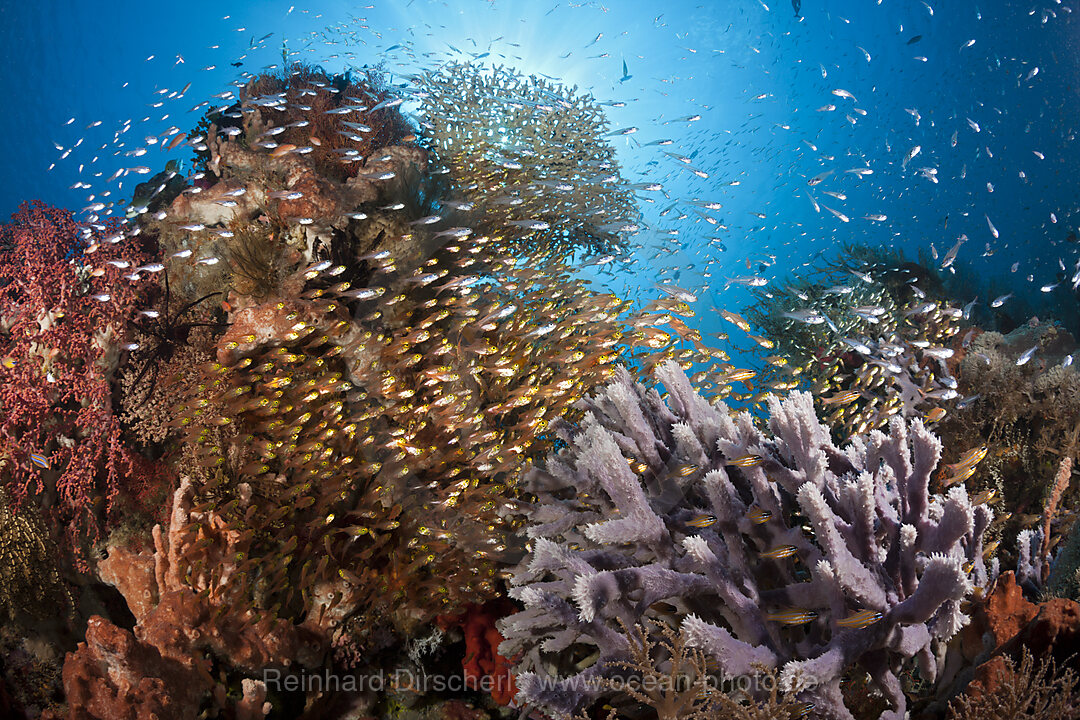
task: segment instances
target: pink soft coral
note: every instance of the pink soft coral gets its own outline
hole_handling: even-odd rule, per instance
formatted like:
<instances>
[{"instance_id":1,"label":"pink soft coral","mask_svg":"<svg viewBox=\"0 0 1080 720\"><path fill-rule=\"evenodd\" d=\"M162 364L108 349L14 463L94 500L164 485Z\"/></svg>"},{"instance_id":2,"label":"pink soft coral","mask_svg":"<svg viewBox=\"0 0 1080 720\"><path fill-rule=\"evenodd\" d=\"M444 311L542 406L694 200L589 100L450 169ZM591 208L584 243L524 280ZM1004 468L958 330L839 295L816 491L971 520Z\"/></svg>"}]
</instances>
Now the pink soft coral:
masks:
<instances>
[{"instance_id":1,"label":"pink soft coral","mask_svg":"<svg viewBox=\"0 0 1080 720\"><path fill-rule=\"evenodd\" d=\"M120 424L113 411L110 380L119 358L129 319L142 286L152 281L144 271L135 281L128 277L147 257L132 238L125 237L118 223L85 227L75 222L70 212L39 203L23 204L10 223L0 227L0 479L17 503L34 502L65 531L72 547L99 538L109 520L117 514L119 496L138 496L135 479L147 478L147 462L122 444Z\"/></svg>"}]
</instances>

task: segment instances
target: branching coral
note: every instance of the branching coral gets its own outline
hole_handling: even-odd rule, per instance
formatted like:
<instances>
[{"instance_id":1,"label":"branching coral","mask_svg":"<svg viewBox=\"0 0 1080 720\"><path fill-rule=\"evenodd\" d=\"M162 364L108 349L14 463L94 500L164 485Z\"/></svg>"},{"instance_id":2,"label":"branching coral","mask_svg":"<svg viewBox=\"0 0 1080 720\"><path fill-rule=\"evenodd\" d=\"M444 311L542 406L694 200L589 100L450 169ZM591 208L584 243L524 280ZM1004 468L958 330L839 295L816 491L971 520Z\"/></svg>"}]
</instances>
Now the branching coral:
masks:
<instances>
[{"instance_id":1,"label":"branching coral","mask_svg":"<svg viewBox=\"0 0 1080 720\"><path fill-rule=\"evenodd\" d=\"M615 625L666 616L729 677L754 673L756 665L779 671L781 682L825 718L851 717L840 696L843 673L856 665L865 669L893 708L885 717L903 718L906 703L896 672L914 657L924 677L932 680L936 671L934 645L953 636L967 621L959 603L986 578L980 539L992 516L985 506L972 507L963 488L953 488L946 497L929 494L930 476L939 460L940 444L918 421L891 420L889 436L876 431L840 450L815 416L810 395L796 393L784 400L770 398L769 436L757 428L747 412L730 419L726 406L705 403L676 365L668 363L657 372L669 393L667 404L621 371L609 387L585 403L581 427L560 426L558 434L567 446L550 457L545 468L528 472L526 489L537 496L528 513L532 553L513 581L512 596L525 603L525 611L503 620L501 654L520 657L519 698L555 713L571 712L600 693L587 684L603 675L608 661L626 661L630 647Z\"/></svg>"},{"instance_id":2,"label":"branching coral","mask_svg":"<svg viewBox=\"0 0 1080 720\"><path fill-rule=\"evenodd\" d=\"M616 694L613 702L622 705L628 699L655 710L657 720L792 720L806 716L808 705L782 696L775 673L761 668L763 700L755 700L744 690L734 686L726 687L709 671L709 659L700 648L692 647L683 636L667 625L660 625L659 632L639 624L633 628L622 627L629 642L630 660L612 662L617 678L607 677L598 679L598 687ZM606 718L613 720L619 716L614 706ZM588 716L582 713L575 717L585 720Z\"/></svg>"},{"instance_id":3,"label":"branching coral","mask_svg":"<svg viewBox=\"0 0 1080 720\"><path fill-rule=\"evenodd\" d=\"M958 698L949 706L949 717L953 720L1018 720L1027 718L1033 720L1073 720L1080 717L1080 693L1077 689L1078 680L1074 671L1069 668L1059 672L1052 659L1036 660L1025 648L1019 665L1007 655L996 681L996 690L971 697L965 695Z\"/></svg>"},{"instance_id":4,"label":"branching coral","mask_svg":"<svg viewBox=\"0 0 1080 720\"><path fill-rule=\"evenodd\" d=\"M478 220L486 232L520 240L536 251L560 254L581 247L598 252L609 252L619 246L618 235L633 226L638 215L631 195L621 182L614 149L604 138L607 122L597 102L589 95L534 77L525 78L506 67L486 68L476 63L450 64L417 77L425 125L436 155L448 168L456 189L477 204Z\"/></svg>"},{"instance_id":5,"label":"branching coral","mask_svg":"<svg viewBox=\"0 0 1080 720\"><path fill-rule=\"evenodd\" d=\"M10 224L0 227L0 397L0 477L16 506L30 502L43 511L43 517L65 528L68 542L76 548L96 539L106 525L116 519L122 497L137 498L149 476L145 461L123 444L120 424L113 410L111 380L121 355L140 289L149 282L145 273L132 272L147 259L136 241L114 223L103 231L80 227L67 212L36 203L23 205Z\"/></svg>"}]
</instances>

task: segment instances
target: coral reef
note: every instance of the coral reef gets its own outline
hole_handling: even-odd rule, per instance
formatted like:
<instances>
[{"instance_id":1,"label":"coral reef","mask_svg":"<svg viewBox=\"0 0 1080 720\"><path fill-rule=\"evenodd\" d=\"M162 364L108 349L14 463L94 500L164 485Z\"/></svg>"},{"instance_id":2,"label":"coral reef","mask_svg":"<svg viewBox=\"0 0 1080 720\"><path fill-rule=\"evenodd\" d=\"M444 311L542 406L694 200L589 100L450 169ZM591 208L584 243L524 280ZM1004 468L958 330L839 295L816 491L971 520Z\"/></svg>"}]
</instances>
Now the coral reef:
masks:
<instances>
[{"instance_id":1,"label":"coral reef","mask_svg":"<svg viewBox=\"0 0 1080 720\"><path fill-rule=\"evenodd\" d=\"M350 627L364 627L364 616L390 617L402 630L494 592L494 560L518 552L504 540L510 533L506 505L521 459L545 450L547 424L609 375L619 357L618 341L640 318L623 314L624 304L612 296L594 293L555 265L496 260L477 238L471 256L485 259L484 275L454 276L464 249L448 246L417 274L401 276L387 259L377 286L352 290L346 282L320 289L318 279L336 268L305 271L315 285L292 300L277 299L239 312L218 343L218 364L209 365L198 393L187 400L177 416L202 473L201 502L224 506L234 526L252 536L249 580L261 583L259 606L303 614L315 606L296 589L346 584L351 588L336 611ZM252 495L251 506L242 510L234 503L242 486ZM557 344L536 345L532 339L549 335ZM416 284L415 296L392 290Z\"/></svg>"},{"instance_id":2,"label":"coral reef","mask_svg":"<svg viewBox=\"0 0 1080 720\"><path fill-rule=\"evenodd\" d=\"M0 715L96 720L120 718L396 718L400 720L482 720L524 709L539 715L672 720L903 717L1066 714L1075 688L1080 529L1059 545L1076 513L1072 476L1080 430L1074 339L1056 324L1033 321L1007 335L962 327L974 306L956 307L931 263L853 247L828 269L762 292L747 317L719 311L768 353L765 371L737 367L692 324L698 287L628 300L592 286L572 263L583 255L606 274L642 223L634 193L664 190L659 183L625 183L611 141L637 128L610 129L602 103L577 88L475 62L443 64L394 85L379 67L337 75L293 62L284 48L280 71L244 75L188 134L175 127L144 144L197 152L192 171L175 161L133 188L125 220L98 217L121 207L111 189L88 208L87 224L44 204L25 205L0 232L0 615ZM1019 528L1017 576L997 573ZM378 690L355 683L408 670ZM461 679L458 688L431 689L432 677ZM325 683L276 688L266 678ZM417 101L419 123L401 110Z\"/></svg>"},{"instance_id":3,"label":"coral reef","mask_svg":"<svg viewBox=\"0 0 1080 720\"><path fill-rule=\"evenodd\" d=\"M502 621L502 655L519 657L519 699L558 713L572 712L603 693L589 682L603 676L609 663L628 660L629 642L616 625L666 618L716 662L724 677L753 674L758 665L778 672L782 684L824 717L851 717L840 694L844 672L857 665L869 673L892 707L883 717L904 717L906 701L895 672L917 657L920 674L931 681L936 673L935 646L953 636L968 620L960 602L988 579L982 560L981 537L993 516L985 506L972 506L962 486L943 496L929 494L930 477L938 461L941 446L919 421L891 420L889 436L876 431L840 450L816 418L809 394L769 400L769 436L762 433L745 411L730 419L727 408L706 403L672 362L656 372L669 393L666 405L656 391L635 384L624 369L603 392L585 402L581 427L560 424L557 432L566 446L526 475L526 489L537 497L527 510L532 551L512 581L511 595L527 609Z\"/></svg>"},{"instance_id":4,"label":"coral reef","mask_svg":"<svg viewBox=\"0 0 1080 720\"><path fill-rule=\"evenodd\" d=\"M188 142L200 141L200 168L167 205L160 198L167 184L159 184L152 203L128 209L148 234L155 236L178 297L187 302L230 287L241 298L263 299L279 287L283 278L318 255L335 257L353 267L357 257L391 249L401 263L422 261L423 242L442 229L408 223L431 214L442 183L439 178L426 172L427 152L415 146L416 137L377 72L333 77L316 68L291 63L280 75L263 74L251 79L228 104L212 108ZM150 206L164 208L151 213Z\"/></svg>"},{"instance_id":5,"label":"coral reef","mask_svg":"<svg viewBox=\"0 0 1080 720\"><path fill-rule=\"evenodd\" d=\"M479 689L489 677L500 683L486 701L509 702L515 691L492 613L465 611L501 594L499 570L524 554L513 509L521 464L555 447L550 425L589 390L607 380L618 362L711 362L723 357L678 319L693 314L687 305L657 301L636 312L614 295L594 291L547 249L530 255L528 243L503 243L498 213L474 212L450 196L450 174L430 164L431 146L419 147L392 98L371 74L356 82L293 65L280 77L260 76L205 117L201 130L184 139L200 153L201 166L186 178L173 167L138 188L116 248L136 237L161 257L132 272L142 309L129 308L121 335L124 362L101 383L117 404L114 422L124 440L181 477L179 488L155 476L142 495L151 502L175 490L169 521L150 532L148 518L132 518L100 544L90 583L116 588L109 602L80 608L81 617L97 614L83 644L65 662L65 682L74 714L188 713L195 707L240 715L268 703L281 713L293 707L256 686L241 700L239 685L300 655L304 667L359 672L376 669L438 616L464 611L466 678ZM574 106L560 109L567 128L594 143L580 153L612 160L593 101L566 91ZM613 241L617 233L592 227L601 220L578 207L569 243ZM302 700L331 714L350 704L369 710L377 700L327 694ZM591 188L599 209L631 198ZM549 144L553 173L568 142Z\"/></svg>"}]
</instances>

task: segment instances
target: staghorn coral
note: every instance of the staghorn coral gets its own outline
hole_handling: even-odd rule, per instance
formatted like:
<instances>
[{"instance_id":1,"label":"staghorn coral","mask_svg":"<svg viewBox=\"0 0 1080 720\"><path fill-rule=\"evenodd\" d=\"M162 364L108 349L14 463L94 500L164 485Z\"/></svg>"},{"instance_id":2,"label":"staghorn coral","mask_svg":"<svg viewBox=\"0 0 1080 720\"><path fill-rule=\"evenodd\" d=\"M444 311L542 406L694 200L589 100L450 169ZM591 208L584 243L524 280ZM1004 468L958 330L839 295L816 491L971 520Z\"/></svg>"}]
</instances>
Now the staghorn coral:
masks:
<instances>
[{"instance_id":1,"label":"staghorn coral","mask_svg":"<svg viewBox=\"0 0 1080 720\"><path fill-rule=\"evenodd\" d=\"M512 580L511 596L526 604L523 612L502 620L500 654L519 657L518 698L556 714L570 712L602 694L588 683L604 676L608 661L626 661L630 648L615 624L663 618L678 624L690 643L713 658L724 677L752 674L757 664L779 672L781 683L825 718L850 718L841 696L841 678L850 667L862 666L892 707L882 717L903 718L906 702L896 673L914 658L927 680L936 674L935 646L951 637L969 620L959 605L974 587L987 581L980 540L992 516L985 506L972 507L962 486L943 496L929 494L929 478L938 460L941 445L918 421L891 420L889 436L876 431L840 450L816 417L808 394L770 400L769 436L757 428L747 412L730 419L724 405L711 406L695 393L679 367L669 362L656 373L670 393L666 405L656 392L635 384L624 369L603 392L585 402L582 426L558 428L565 447L526 475L526 489L537 497L527 511L532 552Z\"/></svg>"},{"instance_id":2,"label":"staghorn coral","mask_svg":"<svg viewBox=\"0 0 1080 720\"><path fill-rule=\"evenodd\" d=\"M69 212L38 203L22 205L9 224L0 227L0 386L0 480L15 506L34 505L48 523L62 529L67 545L78 549L76 561L85 565L85 547L118 518L125 501L137 501L152 483L152 473L146 461L124 444L120 423L113 409L112 382L141 290L150 283L146 275L130 272L147 258L138 240L114 222L100 230L76 224Z\"/></svg>"},{"instance_id":3,"label":"staghorn coral","mask_svg":"<svg viewBox=\"0 0 1080 720\"><path fill-rule=\"evenodd\" d=\"M758 302L746 309L747 317L775 347L772 366L762 381L774 391L804 387L810 389L826 422L840 438L884 427L892 416L929 417L957 395L955 377L960 348L954 340L963 312L950 305L925 270L919 266L893 258L861 267L850 260L758 295Z\"/></svg>"},{"instance_id":4,"label":"staghorn coral","mask_svg":"<svg viewBox=\"0 0 1080 720\"><path fill-rule=\"evenodd\" d=\"M474 63L452 63L414 78L418 86L425 131L437 158L448 167L456 191L475 203L475 220L485 232L512 239L544 254L566 254L580 247L600 254L620 248L619 234L636 228L637 211L631 194L621 181L613 147L604 139L608 123L594 97L534 76L526 78L506 67L487 68Z\"/></svg>"}]
</instances>

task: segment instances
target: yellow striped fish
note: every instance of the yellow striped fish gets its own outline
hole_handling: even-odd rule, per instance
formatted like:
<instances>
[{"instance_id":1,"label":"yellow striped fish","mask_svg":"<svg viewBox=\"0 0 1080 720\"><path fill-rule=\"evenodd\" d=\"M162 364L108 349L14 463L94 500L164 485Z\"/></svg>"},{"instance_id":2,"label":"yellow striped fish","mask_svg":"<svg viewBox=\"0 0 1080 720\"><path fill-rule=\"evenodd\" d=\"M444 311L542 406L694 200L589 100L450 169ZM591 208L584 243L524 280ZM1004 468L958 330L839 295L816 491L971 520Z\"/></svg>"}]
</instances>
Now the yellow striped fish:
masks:
<instances>
[{"instance_id":1,"label":"yellow striped fish","mask_svg":"<svg viewBox=\"0 0 1080 720\"><path fill-rule=\"evenodd\" d=\"M29 457L34 464L41 468L45 469L49 469L51 466L49 459L42 455L37 453L31 453Z\"/></svg>"},{"instance_id":2,"label":"yellow striped fish","mask_svg":"<svg viewBox=\"0 0 1080 720\"><path fill-rule=\"evenodd\" d=\"M945 469L951 472L962 470L973 467L984 459L988 451L988 446L980 446L969 450L962 454L956 463L945 465Z\"/></svg>"},{"instance_id":3,"label":"yellow striped fish","mask_svg":"<svg viewBox=\"0 0 1080 720\"><path fill-rule=\"evenodd\" d=\"M773 622L786 625L800 625L809 623L818 618L817 611L794 608L790 609L784 610L766 614L764 619L769 622Z\"/></svg>"},{"instance_id":4,"label":"yellow striped fish","mask_svg":"<svg viewBox=\"0 0 1080 720\"><path fill-rule=\"evenodd\" d=\"M730 466L735 466L744 468L753 467L760 465L762 461L762 457L754 454L746 454L727 463Z\"/></svg>"},{"instance_id":5,"label":"yellow striped fish","mask_svg":"<svg viewBox=\"0 0 1080 720\"><path fill-rule=\"evenodd\" d=\"M770 511L759 508L752 508L748 513L748 518L755 524L762 524L768 521L772 517L772 513Z\"/></svg>"},{"instance_id":6,"label":"yellow striped fish","mask_svg":"<svg viewBox=\"0 0 1080 720\"><path fill-rule=\"evenodd\" d=\"M976 470L976 466L970 466L961 470L956 474L949 477L942 481L942 487L949 487L955 484L962 483L972 476Z\"/></svg>"},{"instance_id":7,"label":"yellow striped fish","mask_svg":"<svg viewBox=\"0 0 1080 720\"><path fill-rule=\"evenodd\" d=\"M841 627L861 629L869 626L881 620L883 616L882 612L869 609L864 609L837 621L836 624Z\"/></svg>"},{"instance_id":8,"label":"yellow striped fish","mask_svg":"<svg viewBox=\"0 0 1080 720\"><path fill-rule=\"evenodd\" d=\"M671 470L672 474L677 477L684 478L688 477L699 470L699 466L691 463L683 463L673 467Z\"/></svg>"},{"instance_id":9,"label":"yellow striped fish","mask_svg":"<svg viewBox=\"0 0 1080 720\"><path fill-rule=\"evenodd\" d=\"M749 380L753 378L758 374L755 371L747 369L739 369L741 370L736 370L725 376L725 382L736 382Z\"/></svg>"},{"instance_id":10,"label":"yellow striped fish","mask_svg":"<svg viewBox=\"0 0 1080 720\"><path fill-rule=\"evenodd\" d=\"M766 552L762 553L761 557L772 559L783 559L794 556L798 549L793 545L781 545Z\"/></svg>"},{"instance_id":11,"label":"yellow striped fish","mask_svg":"<svg viewBox=\"0 0 1080 720\"><path fill-rule=\"evenodd\" d=\"M827 405L844 405L855 401L861 396L861 392L856 390L849 390L847 391L841 392L826 398L822 398L822 402Z\"/></svg>"},{"instance_id":12,"label":"yellow striped fish","mask_svg":"<svg viewBox=\"0 0 1080 720\"><path fill-rule=\"evenodd\" d=\"M687 521L687 525L698 528L706 528L714 524L717 520L716 516L708 513L701 513L694 516L691 520Z\"/></svg>"}]
</instances>

